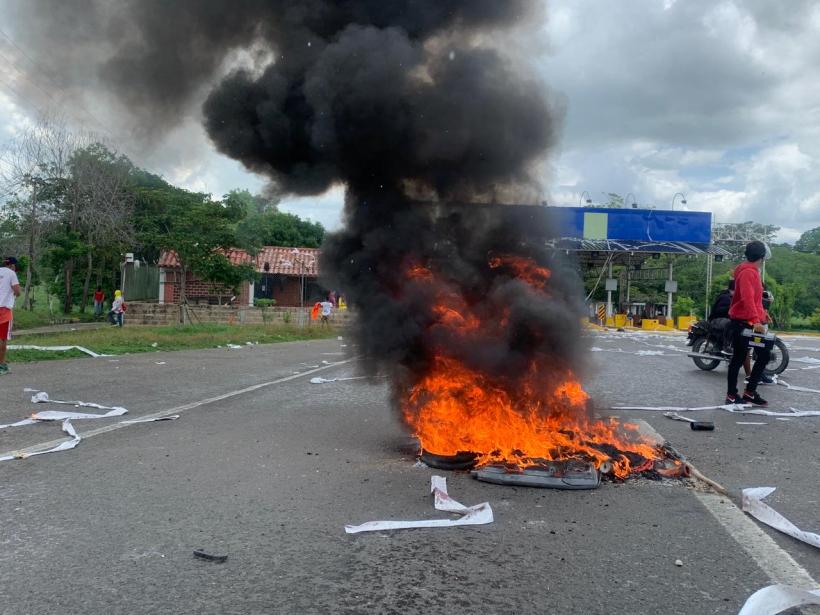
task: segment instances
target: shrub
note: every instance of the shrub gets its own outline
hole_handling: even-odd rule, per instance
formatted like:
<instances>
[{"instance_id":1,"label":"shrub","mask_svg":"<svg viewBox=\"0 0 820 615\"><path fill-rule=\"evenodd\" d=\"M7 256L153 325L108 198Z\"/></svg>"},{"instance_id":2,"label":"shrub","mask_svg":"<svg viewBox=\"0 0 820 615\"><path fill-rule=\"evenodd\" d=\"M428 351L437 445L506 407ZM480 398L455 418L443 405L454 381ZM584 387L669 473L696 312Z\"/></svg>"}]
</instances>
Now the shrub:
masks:
<instances>
[{"instance_id":1,"label":"shrub","mask_svg":"<svg viewBox=\"0 0 820 615\"><path fill-rule=\"evenodd\" d=\"M813 329L820 329L820 307L815 309L810 318L810 323Z\"/></svg>"}]
</instances>

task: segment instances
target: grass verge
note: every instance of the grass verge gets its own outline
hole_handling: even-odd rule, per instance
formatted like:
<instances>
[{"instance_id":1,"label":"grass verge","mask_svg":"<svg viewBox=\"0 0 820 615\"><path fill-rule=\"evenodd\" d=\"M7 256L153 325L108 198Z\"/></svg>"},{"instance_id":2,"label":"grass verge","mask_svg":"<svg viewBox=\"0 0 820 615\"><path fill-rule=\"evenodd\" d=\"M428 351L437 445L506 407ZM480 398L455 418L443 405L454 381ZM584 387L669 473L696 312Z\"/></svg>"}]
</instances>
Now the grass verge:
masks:
<instances>
[{"instance_id":1,"label":"grass verge","mask_svg":"<svg viewBox=\"0 0 820 615\"><path fill-rule=\"evenodd\" d=\"M262 344L330 338L339 334L336 328L311 327L301 328L283 325L249 325L204 324L200 325L151 327L147 326L106 327L92 330L25 336L10 343L45 346L83 346L97 353L117 355L148 352L212 348L229 344L245 345L249 342ZM63 352L27 350L8 350L8 361L14 363L87 357L84 353L72 350Z\"/></svg>"}]
</instances>

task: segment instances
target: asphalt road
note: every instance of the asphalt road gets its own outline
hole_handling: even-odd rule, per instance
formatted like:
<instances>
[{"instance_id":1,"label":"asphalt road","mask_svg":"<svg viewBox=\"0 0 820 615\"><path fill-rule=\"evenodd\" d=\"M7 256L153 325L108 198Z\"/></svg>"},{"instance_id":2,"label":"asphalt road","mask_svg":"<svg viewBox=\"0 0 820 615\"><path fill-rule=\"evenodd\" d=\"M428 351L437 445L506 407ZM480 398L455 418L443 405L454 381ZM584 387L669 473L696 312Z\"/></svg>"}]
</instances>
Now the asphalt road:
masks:
<instances>
[{"instance_id":1,"label":"asphalt road","mask_svg":"<svg viewBox=\"0 0 820 615\"><path fill-rule=\"evenodd\" d=\"M371 520L440 518L429 497L430 468L418 467L389 404L385 384L354 380L315 385L309 379L355 375L355 361L344 363L347 342L334 340L203 351L152 354L19 365L0 382L0 424L19 420L34 410L71 408L31 404L26 388L46 390L53 399L74 399L128 407L130 419L184 407L177 421L139 424L104 431L122 418L74 422L86 437L74 450L0 463L0 613L548 613L736 613L747 596L776 579L810 574L820 580L820 555L817 550L751 522L726 498L711 496L691 484L637 480L584 492L517 489L480 483L463 474L447 474L450 495L466 505L489 501L495 513L495 523L483 526L346 535L342 526ZM646 419L704 472L737 494L743 486L777 486L769 503L803 529L818 531L817 448L820 417L779 421L712 411L700 413L718 423L715 432L696 432L655 412L617 413ZM587 386L602 410L614 405L710 405L723 399L725 368L701 373L683 353L683 338L615 334L597 335ZM0 429L0 454L60 437L58 423ZM771 386L763 391L777 407L820 408L820 396ZM820 389L820 369L787 372L788 382ZM820 340L796 340L793 356L820 357ZM193 559L193 549L229 555L224 564ZM243 393L237 391L264 383L272 383Z\"/></svg>"}]
</instances>

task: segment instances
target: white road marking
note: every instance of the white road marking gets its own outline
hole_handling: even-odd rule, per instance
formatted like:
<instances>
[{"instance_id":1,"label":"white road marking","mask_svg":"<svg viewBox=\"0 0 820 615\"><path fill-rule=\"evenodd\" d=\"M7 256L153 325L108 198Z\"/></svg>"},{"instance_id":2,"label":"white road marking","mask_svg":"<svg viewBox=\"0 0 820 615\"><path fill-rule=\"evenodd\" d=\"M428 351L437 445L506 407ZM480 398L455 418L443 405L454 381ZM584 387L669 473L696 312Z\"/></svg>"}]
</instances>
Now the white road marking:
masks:
<instances>
[{"instance_id":1,"label":"white road marking","mask_svg":"<svg viewBox=\"0 0 820 615\"><path fill-rule=\"evenodd\" d=\"M727 532L752 558L773 582L804 587L817 587L817 583L807 571L788 553L784 550L746 514L726 497L711 493L694 492L695 496L723 527Z\"/></svg>"},{"instance_id":2,"label":"white road marking","mask_svg":"<svg viewBox=\"0 0 820 615\"><path fill-rule=\"evenodd\" d=\"M181 414L182 412L271 386L299 378L353 361L356 357L323 365L314 369L232 391L208 398L192 402L150 414L142 415L136 418L143 419L155 419L174 414ZM23 449L19 449L5 453L0 453L0 457L15 454L29 454L54 447L67 440L65 437L29 446ZM79 434L84 439L126 427L130 427L141 423L129 422L119 422Z\"/></svg>"},{"instance_id":3,"label":"white road marking","mask_svg":"<svg viewBox=\"0 0 820 615\"><path fill-rule=\"evenodd\" d=\"M693 491L694 495L715 518L729 535L749 554L758 566L773 582L804 587L815 588L818 584L806 570L787 552L780 547L762 528L727 497L719 494ZM660 441L666 440L644 420L637 420L642 432L648 434Z\"/></svg>"}]
</instances>

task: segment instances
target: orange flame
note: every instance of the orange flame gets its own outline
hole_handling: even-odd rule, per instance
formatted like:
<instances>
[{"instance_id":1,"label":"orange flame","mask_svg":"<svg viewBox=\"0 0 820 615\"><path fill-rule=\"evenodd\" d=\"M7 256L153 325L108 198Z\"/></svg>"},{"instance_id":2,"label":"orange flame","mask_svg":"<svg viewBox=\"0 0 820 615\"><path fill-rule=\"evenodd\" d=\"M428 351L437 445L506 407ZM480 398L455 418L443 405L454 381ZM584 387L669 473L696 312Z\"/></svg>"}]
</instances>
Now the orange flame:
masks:
<instances>
[{"instance_id":1,"label":"orange flame","mask_svg":"<svg viewBox=\"0 0 820 615\"><path fill-rule=\"evenodd\" d=\"M589 398L581 384L568 368L560 366L560 357L533 357L526 372L513 377L483 373L448 354L448 348L436 348L429 369L415 382L401 401L403 416L425 450L437 455L448 456L461 452L478 453L478 465L503 462L525 466L541 462L574 459L594 462L597 468L609 460L615 476L624 478L634 471L633 461L644 469L647 461L663 458L657 444L639 433L637 426L612 419L595 419L587 409ZM446 327L461 336L476 334L492 335L505 326L505 316L500 315L491 322L482 321L457 293L440 284L432 311L435 321L431 326ZM530 259L506 255L492 256L488 261L489 268L501 268L540 290L549 282L551 272ZM407 276L433 285L437 278L427 267L411 266Z\"/></svg>"}]
</instances>

